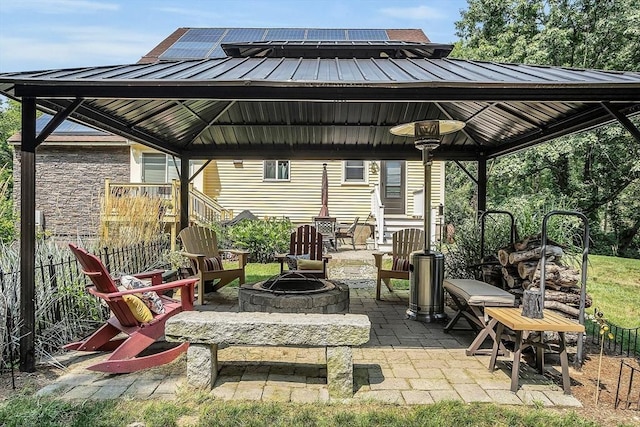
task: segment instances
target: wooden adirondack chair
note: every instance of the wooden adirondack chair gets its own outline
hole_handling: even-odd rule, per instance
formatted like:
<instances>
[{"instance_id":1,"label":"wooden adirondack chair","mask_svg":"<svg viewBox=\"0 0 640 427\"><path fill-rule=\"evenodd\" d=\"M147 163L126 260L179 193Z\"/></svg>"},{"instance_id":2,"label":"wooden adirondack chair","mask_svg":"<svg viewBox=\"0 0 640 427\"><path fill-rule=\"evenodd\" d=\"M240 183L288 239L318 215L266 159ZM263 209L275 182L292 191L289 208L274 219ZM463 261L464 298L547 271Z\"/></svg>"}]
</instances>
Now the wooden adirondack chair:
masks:
<instances>
[{"instance_id":1,"label":"wooden adirondack chair","mask_svg":"<svg viewBox=\"0 0 640 427\"><path fill-rule=\"evenodd\" d=\"M141 289L119 291L116 284L99 258L70 243L71 250L81 265L83 273L89 277L94 286L88 288L90 293L104 300L113 313L112 317L93 334L81 341L65 345L63 349L82 351L113 351L106 360L90 366L86 369L110 373L128 373L168 363L172 361L188 349L188 342L158 353L138 357L139 354L164 335L166 320L176 314L193 308L194 286L197 279L186 279L162 284L162 270L135 275L138 279L152 278L152 286L144 288L144 291L155 291L161 299L166 313L153 315L151 320L143 323L137 320L124 298L125 295L141 294ZM160 294L172 289L180 289L180 302ZM128 337L112 339L123 332Z\"/></svg>"},{"instance_id":2,"label":"wooden adirondack chair","mask_svg":"<svg viewBox=\"0 0 640 427\"><path fill-rule=\"evenodd\" d=\"M338 226L335 236L337 240L341 240L344 244L344 239L348 238L351 239L352 246L355 251L355 236L356 230L358 225L359 217L355 217L354 222L347 226Z\"/></svg>"},{"instance_id":3,"label":"wooden adirondack chair","mask_svg":"<svg viewBox=\"0 0 640 427\"><path fill-rule=\"evenodd\" d=\"M190 259L197 275L199 279L197 297L199 305L203 305L204 301L205 283L213 283L212 291L216 291L238 278L240 284L245 284L245 267L248 260L249 252L240 250L230 249L218 249L218 245L216 233L211 229L198 226L190 226L182 230L178 235L181 240L185 251L181 253ZM236 255L238 259L238 268L230 269L223 269L220 254L229 253Z\"/></svg>"},{"instance_id":4,"label":"wooden adirondack chair","mask_svg":"<svg viewBox=\"0 0 640 427\"><path fill-rule=\"evenodd\" d=\"M401 229L392 235L392 252L388 253L377 252L373 254L377 270L376 297L377 301L381 299L381 282L384 282L390 292L393 292L390 281L391 278L409 280L409 255L413 252L424 248L424 231L419 229ZM385 254L392 255L392 264L391 269L383 269L383 257Z\"/></svg>"},{"instance_id":5,"label":"wooden adirondack chair","mask_svg":"<svg viewBox=\"0 0 640 427\"><path fill-rule=\"evenodd\" d=\"M323 236L315 227L308 225L299 226L290 236L290 246L288 254L276 254L276 260L280 262L280 274L284 273L284 265L291 259L302 255L305 259L297 259L298 268L294 269L289 268L289 271L294 271L303 275L321 278L327 278L327 264L331 256L323 254ZM301 267L306 261L308 256L308 261L321 261L321 269L314 266L311 270ZM312 264L319 264L315 262Z\"/></svg>"}]
</instances>

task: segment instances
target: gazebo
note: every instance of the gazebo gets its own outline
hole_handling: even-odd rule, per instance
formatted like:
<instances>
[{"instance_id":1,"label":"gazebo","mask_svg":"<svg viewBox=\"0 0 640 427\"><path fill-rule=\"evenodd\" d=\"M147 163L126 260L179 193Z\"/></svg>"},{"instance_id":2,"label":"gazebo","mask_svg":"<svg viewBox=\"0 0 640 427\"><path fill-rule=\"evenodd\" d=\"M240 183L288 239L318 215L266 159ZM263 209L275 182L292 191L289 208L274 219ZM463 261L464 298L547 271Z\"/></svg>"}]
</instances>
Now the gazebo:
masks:
<instances>
[{"instance_id":1,"label":"gazebo","mask_svg":"<svg viewBox=\"0 0 640 427\"><path fill-rule=\"evenodd\" d=\"M472 61L445 58L452 46L429 43L385 42L263 42L229 43L222 46L228 57L0 74L0 94L22 101L21 188L21 309L22 317L20 370L35 370L34 331L35 221L35 158L38 147L66 118L117 134L181 159L181 227L186 226L190 159L304 159L419 160L421 155L410 138L392 135L388 130L397 124L428 119L458 120L467 124L462 131L445 136L433 155L436 160L477 161L478 210L486 210L486 161L571 133L618 121L640 142L640 131L628 118L640 111L640 72L622 72ZM56 115L40 135L35 130L36 108Z\"/></svg>"}]
</instances>

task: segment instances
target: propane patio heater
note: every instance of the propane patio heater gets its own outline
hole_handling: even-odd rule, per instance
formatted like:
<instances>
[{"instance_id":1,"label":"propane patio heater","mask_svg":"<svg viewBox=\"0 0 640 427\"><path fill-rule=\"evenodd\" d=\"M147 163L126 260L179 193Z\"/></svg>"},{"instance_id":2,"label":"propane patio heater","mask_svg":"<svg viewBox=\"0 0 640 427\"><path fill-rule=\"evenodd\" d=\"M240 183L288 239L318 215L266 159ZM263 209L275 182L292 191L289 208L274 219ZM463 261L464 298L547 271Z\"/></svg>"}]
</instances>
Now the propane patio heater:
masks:
<instances>
[{"instance_id":1,"label":"propane patio heater","mask_svg":"<svg viewBox=\"0 0 640 427\"><path fill-rule=\"evenodd\" d=\"M429 323L437 321L443 321L448 317L444 312L444 290L443 286L444 270L444 254L431 250L431 169L433 157L432 151L440 145L442 136L459 130L466 126L464 122L452 120L429 120L397 125L390 130L393 135L414 137L414 143L416 148L422 151L422 157L424 168L424 182L423 213L425 238L423 250L410 253L410 292L409 307L406 312L408 319Z\"/></svg>"}]
</instances>

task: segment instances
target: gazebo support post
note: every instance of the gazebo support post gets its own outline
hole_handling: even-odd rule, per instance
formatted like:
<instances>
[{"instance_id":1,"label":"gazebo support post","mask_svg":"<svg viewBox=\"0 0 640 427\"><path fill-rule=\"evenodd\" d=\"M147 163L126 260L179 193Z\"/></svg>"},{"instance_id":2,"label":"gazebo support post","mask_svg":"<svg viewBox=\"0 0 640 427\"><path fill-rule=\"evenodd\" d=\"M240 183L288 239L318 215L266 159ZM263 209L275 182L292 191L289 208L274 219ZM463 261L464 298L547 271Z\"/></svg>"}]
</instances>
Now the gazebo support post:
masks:
<instances>
[{"instance_id":1,"label":"gazebo support post","mask_svg":"<svg viewBox=\"0 0 640 427\"><path fill-rule=\"evenodd\" d=\"M181 230L189 226L189 192L190 178L189 157L183 155L181 156L180 173L180 230Z\"/></svg>"},{"instance_id":2,"label":"gazebo support post","mask_svg":"<svg viewBox=\"0 0 640 427\"><path fill-rule=\"evenodd\" d=\"M35 372L35 209L36 173L35 153L37 145L36 136L36 106L35 97L22 98L22 114L21 118L22 124L21 147L21 182L20 189L21 193L20 220L20 316L21 320L20 333L20 354L19 369L23 372Z\"/></svg>"},{"instance_id":3,"label":"gazebo support post","mask_svg":"<svg viewBox=\"0 0 640 427\"><path fill-rule=\"evenodd\" d=\"M477 216L479 219L483 212L485 212L487 208L487 161L486 157L482 157L478 159L477 188Z\"/></svg>"}]
</instances>

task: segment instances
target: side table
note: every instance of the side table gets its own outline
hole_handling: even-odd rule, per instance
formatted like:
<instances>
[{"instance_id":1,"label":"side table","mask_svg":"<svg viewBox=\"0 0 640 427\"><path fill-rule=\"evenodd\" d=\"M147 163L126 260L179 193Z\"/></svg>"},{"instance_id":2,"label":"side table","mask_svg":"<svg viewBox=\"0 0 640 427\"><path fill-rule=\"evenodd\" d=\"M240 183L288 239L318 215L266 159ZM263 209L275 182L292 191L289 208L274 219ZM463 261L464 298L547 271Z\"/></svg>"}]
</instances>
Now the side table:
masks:
<instances>
[{"instance_id":1,"label":"side table","mask_svg":"<svg viewBox=\"0 0 640 427\"><path fill-rule=\"evenodd\" d=\"M558 332L560 339L559 348L564 394L571 394L567 352L565 344L565 332L585 332L584 326L572 320L566 318L550 310L543 310L543 319L532 319L521 315L522 308L486 307L484 313L498 322L488 370L494 371L501 337L505 326L516 333L511 380L511 391L515 393L518 387L518 381L521 353L527 337L531 331L553 331ZM536 362L540 370L544 369L542 355L538 354Z\"/></svg>"}]
</instances>

